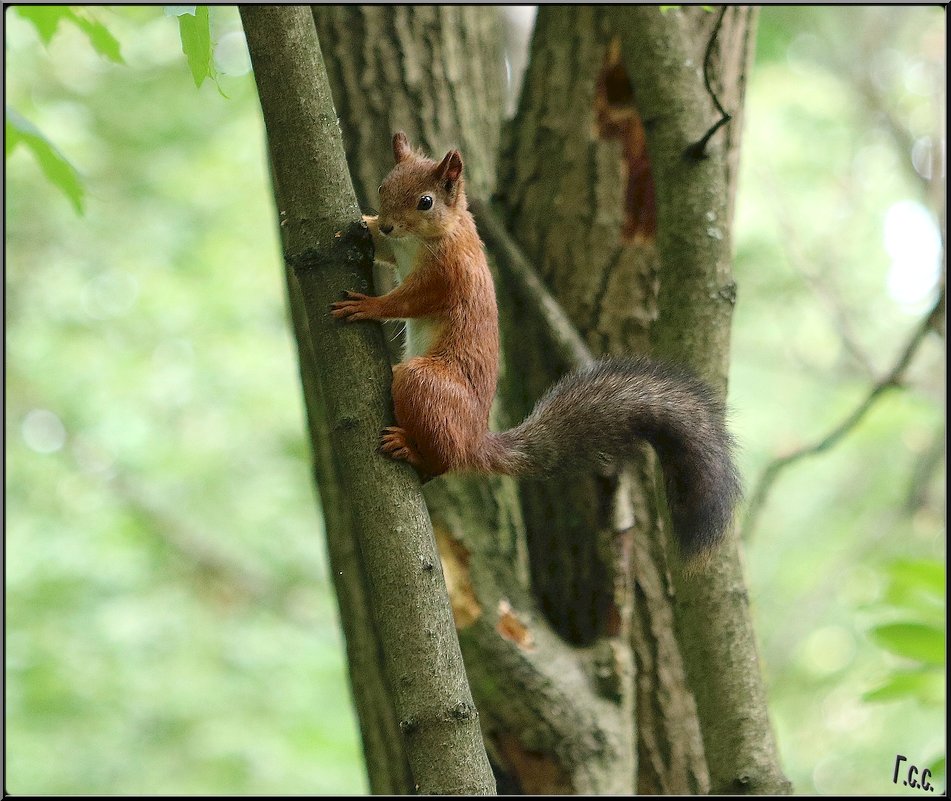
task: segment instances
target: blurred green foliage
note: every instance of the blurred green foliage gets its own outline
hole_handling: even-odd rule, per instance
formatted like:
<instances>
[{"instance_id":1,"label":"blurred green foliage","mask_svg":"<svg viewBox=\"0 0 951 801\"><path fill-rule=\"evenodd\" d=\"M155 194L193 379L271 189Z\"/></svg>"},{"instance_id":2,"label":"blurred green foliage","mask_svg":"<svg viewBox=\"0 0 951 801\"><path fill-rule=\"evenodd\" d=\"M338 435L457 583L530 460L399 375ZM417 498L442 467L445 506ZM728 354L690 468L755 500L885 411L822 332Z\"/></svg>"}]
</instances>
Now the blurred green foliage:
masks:
<instances>
[{"instance_id":1,"label":"blurred green foliage","mask_svg":"<svg viewBox=\"0 0 951 801\"><path fill-rule=\"evenodd\" d=\"M116 63L124 64L119 43L106 26L90 15L88 11L82 7L47 5L17 5L12 7L12 12L29 21L33 24L41 40L48 46L62 23L71 23L84 33L92 46L99 54Z\"/></svg>"},{"instance_id":2,"label":"blurred green foliage","mask_svg":"<svg viewBox=\"0 0 951 801\"><path fill-rule=\"evenodd\" d=\"M8 147L6 311L7 790L16 793L359 793L366 785L309 469L294 351L286 320L276 226L267 178L261 121L236 10L217 6L210 13L212 56L204 81L184 57L178 20L153 7L7 14L7 92L18 135L31 130L80 172L87 212L82 218L49 180L42 146ZM860 402L876 378L887 372L934 295L938 205L945 183L924 180L942 152L944 16L938 8L768 7L761 11L756 65L749 78L735 236L738 295L730 399L748 489L772 458L819 439ZM922 345L903 388L890 391L835 449L784 471L746 545L749 585L784 765L800 794L913 792L891 783L896 753L933 770L945 787L944 343L932 336ZM101 27L116 42L115 59L92 39Z\"/></svg>"},{"instance_id":3,"label":"blurred green foliage","mask_svg":"<svg viewBox=\"0 0 951 801\"><path fill-rule=\"evenodd\" d=\"M310 481L296 356L286 320L279 247L266 170L262 123L251 77L221 77L228 101L208 81L197 91L181 47L178 21L153 7L89 10L121 43L127 66L115 66L98 55L75 26L62 25L46 50L31 25L7 11L8 100L83 171L88 212L79 218L23 147L8 159L6 297L7 790L16 793L358 793L366 790L338 623ZM235 9L214 9L215 40L243 44Z\"/></svg>"},{"instance_id":4,"label":"blurred green foliage","mask_svg":"<svg viewBox=\"0 0 951 801\"><path fill-rule=\"evenodd\" d=\"M934 302L940 261L944 176L928 182L929 169L943 171L944 13L941 9L904 7L769 7L761 10L755 65L748 88L735 234L739 295L734 328L730 399L749 494L770 460L819 441L864 400L875 382L891 370L916 326ZM944 643L945 611L945 352L943 340L934 334L924 340L901 388L884 393L858 426L827 453L802 460L783 472L747 541L747 568L754 614L784 766L799 793L920 793L891 783L896 753L936 770L937 786L943 789L946 717Z\"/></svg>"}]
</instances>

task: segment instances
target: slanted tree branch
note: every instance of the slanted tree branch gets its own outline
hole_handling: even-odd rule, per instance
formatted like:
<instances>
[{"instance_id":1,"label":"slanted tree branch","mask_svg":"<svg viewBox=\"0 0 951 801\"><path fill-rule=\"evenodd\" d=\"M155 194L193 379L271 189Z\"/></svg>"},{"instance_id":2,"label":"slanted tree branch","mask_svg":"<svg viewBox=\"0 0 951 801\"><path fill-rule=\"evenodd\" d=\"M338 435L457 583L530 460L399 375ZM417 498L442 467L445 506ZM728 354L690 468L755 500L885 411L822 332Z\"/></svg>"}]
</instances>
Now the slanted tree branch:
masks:
<instances>
[{"instance_id":1,"label":"slanted tree branch","mask_svg":"<svg viewBox=\"0 0 951 801\"><path fill-rule=\"evenodd\" d=\"M559 302L553 297L519 247L509 234L491 206L478 199L470 200L471 210L476 220L479 232L489 251L504 274L504 278L539 316L551 345L572 369L578 369L589 365L594 361L594 357Z\"/></svg>"},{"instance_id":2,"label":"slanted tree branch","mask_svg":"<svg viewBox=\"0 0 951 801\"><path fill-rule=\"evenodd\" d=\"M349 677L359 724L370 788L374 794L404 794L412 791L415 785L400 734L399 721L379 656L379 647L371 601L371 594L362 565L346 489L341 482L335 462L334 443L324 411L326 405L317 376L300 286L290 268L285 266L285 281L291 320L297 345L305 409L313 458L313 477L323 516L331 575L335 588L346 645ZM275 195L280 193L275 182Z\"/></svg>"},{"instance_id":3,"label":"slanted tree branch","mask_svg":"<svg viewBox=\"0 0 951 801\"><path fill-rule=\"evenodd\" d=\"M241 11L262 107L284 233L285 261L294 271L307 324L311 353L329 430L334 439L333 461L341 483L349 489L350 515L371 602L383 666L417 790L435 794L492 794L495 786L482 741L477 714L467 682L426 507L415 475L409 467L389 461L377 453L378 434L390 415L390 371L378 325L336 325L327 310L343 289L368 287L372 258L369 236L362 228L311 11L305 7L243 6Z\"/></svg>"},{"instance_id":4,"label":"slanted tree branch","mask_svg":"<svg viewBox=\"0 0 951 801\"><path fill-rule=\"evenodd\" d=\"M471 683L477 693L485 737L494 763L505 771L499 792L516 790L526 794L630 794L630 775L617 767L626 764L631 712L612 689L612 682L631 680L632 666L624 652L607 654L596 647L580 649L565 641L546 621L500 536L506 534L499 518L509 513L499 499L505 500L508 488L489 485L482 478L456 478L450 483L442 479L426 484L427 500L435 500L433 519L444 562L456 565L446 571L454 576L451 586L459 635ZM468 509L474 497L490 510L487 519L474 518Z\"/></svg>"},{"instance_id":5,"label":"slanted tree branch","mask_svg":"<svg viewBox=\"0 0 951 801\"><path fill-rule=\"evenodd\" d=\"M944 313L945 301L945 290L942 286L935 304L916 326L891 369L873 384L856 407L828 432L812 444L804 446L769 463L761 474L751 495L742 530L742 537L746 539L751 537L772 488L784 470L802 460L828 451L855 429L885 393L902 385L904 375L927 334L937 328Z\"/></svg>"}]
</instances>

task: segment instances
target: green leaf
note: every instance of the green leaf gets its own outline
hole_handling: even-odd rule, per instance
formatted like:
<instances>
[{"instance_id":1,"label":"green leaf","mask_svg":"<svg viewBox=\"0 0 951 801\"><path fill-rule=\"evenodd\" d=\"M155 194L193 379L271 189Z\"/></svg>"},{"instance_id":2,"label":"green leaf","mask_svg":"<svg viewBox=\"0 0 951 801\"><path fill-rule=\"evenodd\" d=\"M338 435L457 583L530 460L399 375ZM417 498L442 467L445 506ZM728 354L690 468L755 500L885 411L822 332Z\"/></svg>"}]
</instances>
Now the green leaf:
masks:
<instances>
[{"instance_id":1,"label":"green leaf","mask_svg":"<svg viewBox=\"0 0 951 801\"><path fill-rule=\"evenodd\" d=\"M918 559L900 559L891 563L887 569L893 582L915 587L931 594L944 601L946 593L946 569L944 564L936 560Z\"/></svg>"},{"instance_id":2,"label":"green leaf","mask_svg":"<svg viewBox=\"0 0 951 801\"><path fill-rule=\"evenodd\" d=\"M913 671L901 671L893 674L881 685L863 695L863 700L877 702L895 700L912 699L924 704L935 704L943 702L945 694L944 672L933 668Z\"/></svg>"},{"instance_id":3,"label":"green leaf","mask_svg":"<svg viewBox=\"0 0 951 801\"><path fill-rule=\"evenodd\" d=\"M6 138L5 155L9 156L18 144L22 144L33 153L46 177L67 196L78 214L84 214L83 202L85 191L78 172L73 166L35 126L10 107L5 108L5 132Z\"/></svg>"},{"instance_id":4,"label":"green leaf","mask_svg":"<svg viewBox=\"0 0 951 801\"><path fill-rule=\"evenodd\" d=\"M945 631L939 627L915 622L882 624L870 630L870 636L880 647L894 654L929 664L942 665L945 660Z\"/></svg>"},{"instance_id":5,"label":"green leaf","mask_svg":"<svg viewBox=\"0 0 951 801\"><path fill-rule=\"evenodd\" d=\"M93 47L99 54L116 63L125 64L124 60L121 55L119 42L102 23L89 18L84 9L80 12L74 13L70 19L85 33Z\"/></svg>"},{"instance_id":6,"label":"green leaf","mask_svg":"<svg viewBox=\"0 0 951 801\"><path fill-rule=\"evenodd\" d=\"M892 561L886 568L888 584L882 600L887 606L904 610L903 618L921 623L925 623L943 628L945 623L946 603L946 571L944 565L934 560L920 559L905 559Z\"/></svg>"},{"instance_id":7,"label":"green leaf","mask_svg":"<svg viewBox=\"0 0 951 801\"><path fill-rule=\"evenodd\" d=\"M61 21L66 20L77 26L87 37L93 47L99 54L116 63L124 64L119 43L103 24L90 18L87 11L81 7L78 11L69 6L14 6L19 15L33 24L45 45L49 45L58 28Z\"/></svg>"},{"instance_id":8,"label":"green leaf","mask_svg":"<svg viewBox=\"0 0 951 801\"><path fill-rule=\"evenodd\" d=\"M946 770L946 757L942 756L930 762L929 766L933 776L939 779L944 777Z\"/></svg>"},{"instance_id":9,"label":"green leaf","mask_svg":"<svg viewBox=\"0 0 951 801\"><path fill-rule=\"evenodd\" d=\"M174 16L178 17L185 14L195 15L197 6L167 5L163 7L165 16L170 17Z\"/></svg>"},{"instance_id":10,"label":"green leaf","mask_svg":"<svg viewBox=\"0 0 951 801\"><path fill-rule=\"evenodd\" d=\"M195 14L184 13L178 15L182 48L188 62L196 87L200 87L206 77L215 79L216 75L212 61L213 55L210 32L208 6L195 6Z\"/></svg>"},{"instance_id":11,"label":"green leaf","mask_svg":"<svg viewBox=\"0 0 951 801\"><path fill-rule=\"evenodd\" d=\"M49 44L55 34L61 20L73 14L68 6L36 5L18 5L13 7L17 14L34 25L41 39L45 45Z\"/></svg>"}]
</instances>

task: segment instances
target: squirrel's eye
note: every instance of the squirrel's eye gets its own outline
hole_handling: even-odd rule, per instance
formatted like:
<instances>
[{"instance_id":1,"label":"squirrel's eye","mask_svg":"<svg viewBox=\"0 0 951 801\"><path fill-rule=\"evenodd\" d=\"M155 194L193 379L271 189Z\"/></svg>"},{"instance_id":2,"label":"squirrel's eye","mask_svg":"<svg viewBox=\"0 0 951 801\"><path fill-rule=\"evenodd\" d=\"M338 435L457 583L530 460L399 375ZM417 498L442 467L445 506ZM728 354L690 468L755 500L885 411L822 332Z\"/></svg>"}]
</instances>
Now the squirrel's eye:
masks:
<instances>
[{"instance_id":1,"label":"squirrel's eye","mask_svg":"<svg viewBox=\"0 0 951 801\"><path fill-rule=\"evenodd\" d=\"M433 199L430 195L425 195L420 198L417 206L417 210L426 211L431 209L433 205Z\"/></svg>"},{"instance_id":2,"label":"squirrel's eye","mask_svg":"<svg viewBox=\"0 0 951 801\"><path fill-rule=\"evenodd\" d=\"M378 192L381 193L382 193L383 185L381 184L378 188Z\"/></svg>"}]
</instances>

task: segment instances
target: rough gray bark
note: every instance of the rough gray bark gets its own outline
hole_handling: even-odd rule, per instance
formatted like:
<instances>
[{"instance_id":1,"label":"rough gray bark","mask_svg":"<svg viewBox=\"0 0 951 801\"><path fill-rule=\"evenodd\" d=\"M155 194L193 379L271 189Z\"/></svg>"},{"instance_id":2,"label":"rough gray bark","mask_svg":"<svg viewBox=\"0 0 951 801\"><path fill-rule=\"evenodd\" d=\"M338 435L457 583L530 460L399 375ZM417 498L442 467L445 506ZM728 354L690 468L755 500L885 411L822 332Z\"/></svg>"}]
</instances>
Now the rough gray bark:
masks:
<instances>
[{"instance_id":1,"label":"rough gray bark","mask_svg":"<svg viewBox=\"0 0 951 801\"><path fill-rule=\"evenodd\" d=\"M448 576L462 647L500 789L530 792L625 793L633 790L630 692L618 695L617 676L622 685L633 680L625 652L616 655L607 643L578 648L555 635L528 591L527 564L521 508L516 484L504 478L470 480L444 477L427 484L425 492ZM376 188L393 163L388 145L391 119L434 156L460 141L469 143L464 153L468 195L486 197L494 182L495 148L501 123L501 60L489 33L498 30L497 9L472 7L452 9L314 6L319 32L336 43L326 54L348 151L372 206L376 201ZM514 424L509 396L520 389L521 371L503 366L500 395L492 416L495 430ZM522 309L514 308L504 290L499 292L503 343L523 336ZM405 111L420 102L420 92L453 100L426 106L436 118L423 122ZM384 132L383 142L369 140L367 132ZM425 53L426 71L418 72L419 52ZM458 42L472 42L474 37L484 44L460 48Z\"/></svg>"},{"instance_id":2,"label":"rough gray bark","mask_svg":"<svg viewBox=\"0 0 951 801\"><path fill-rule=\"evenodd\" d=\"M456 146L466 157L466 185L469 195L487 197L493 185L503 98L499 47L501 31L497 9L473 6L369 6L357 8L331 5L314 6L314 14L332 87L349 101L338 107L348 157L360 205L364 208L376 207L381 165L392 165L391 134L399 129L409 133L412 144L431 154L441 154Z\"/></svg>"},{"instance_id":3,"label":"rough gray bark","mask_svg":"<svg viewBox=\"0 0 951 801\"><path fill-rule=\"evenodd\" d=\"M642 125L633 101L631 83L620 61L620 44L610 9L589 7L540 8L522 99L500 161L499 195L513 233L585 342L596 354L651 353L650 328L657 315L658 263L654 235L653 193ZM623 544L625 559L612 563L609 549L592 550L589 558L602 559L601 576L614 574L614 583L633 595L629 622L618 630L628 642L637 666L636 692L638 761L637 789L643 793L704 792L709 785L694 705L687 686L674 628L666 556L654 492L653 455L646 451L621 482L604 480L573 487L558 484L532 490L542 498L526 505L527 526L538 532L534 545L544 569L532 574L540 593L563 593L558 561L544 557L553 538L567 550L602 539ZM529 398L557 377L563 366L543 355L549 350L536 339L521 337L511 360L538 365ZM589 530L571 510L579 505L622 512L620 530L615 533L604 523ZM590 580L576 582L569 604L606 592Z\"/></svg>"},{"instance_id":4,"label":"rough gray bark","mask_svg":"<svg viewBox=\"0 0 951 801\"><path fill-rule=\"evenodd\" d=\"M688 366L725 392L729 349L730 320L737 291L731 275L731 216L735 163L729 150L738 135L738 119L725 137L715 133L701 154L690 152L719 118L702 78L704 48L715 23L701 16L676 11L663 15L656 7L631 7L617 17L625 67L634 80L635 98L647 132L647 146L656 189L659 251L663 269L658 300L659 315L655 333L658 355ZM674 564L675 617L689 682L695 698L714 793L787 793L791 787L782 773L767 708L737 543L730 540L716 552L706 570L689 577ZM734 37L743 60L753 22L750 9L731 8L733 18L720 43ZM740 108L743 94L734 93L732 108ZM720 57L715 67L729 68ZM737 87L738 80L722 82Z\"/></svg>"},{"instance_id":5,"label":"rough gray bark","mask_svg":"<svg viewBox=\"0 0 951 801\"><path fill-rule=\"evenodd\" d=\"M627 472L541 487L504 480L441 478L428 484L425 493L438 540L466 663L500 790L511 792L700 792L732 785L723 776L754 776L748 787L763 788L762 773L737 771L737 754L758 736L772 742L760 696L750 731L726 739L742 742L738 753L705 752L710 708L699 717L688 683L721 681L682 647L682 577L667 545L666 525L654 495L654 458L648 453ZM668 346L661 333L708 320L709 310L678 311L679 304L711 302L699 294L670 297L668 265L655 237L670 236L657 218L647 134L641 119L641 81L666 81L656 69L637 73L626 57L634 9L542 7L519 112L498 158L502 229L485 204L472 204L494 259L504 354L494 430L516 423L554 378L593 353L660 352L698 366ZM444 8L314 7L318 29L334 44L326 53L348 152L363 202L374 206L377 186L390 167L389 136L398 127L437 158L448 147L462 144L471 198L491 190L499 119L492 65L493 8ZM745 11L724 27L714 51L714 84L740 104L749 22ZM670 24L687 28L694 68L700 64L717 13L672 11ZM739 124L720 130L712 144L727 142L722 171L722 216L713 221L728 229ZM730 315L717 307L711 354L724 363ZM715 265L729 264L728 238L716 252ZM758 666L723 664L746 671L759 686ZM542 296L547 289L562 306L553 310ZM505 226L514 233L518 244L506 240Z\"/></svg>"},{"instance_id":6,"label":"rough gray bark","mask_svg":"<svg viewBox=\"0 0 951 801\"><path fill-rule=\"evenodd\" d=\"M346 497L334 462L332 438L324 412L325 404L318 381L300 289L291 269L287 266L285 273L289 307L296 340L309 435L314 461L314 486L322 509L327 537L330 569L338 602L346 649L350 682L360 728L371 789L375 794L400 794L412 791L414 783L400 733L398 717L385 679L365 576L361 564Z\"/></svg>"},{"instance_id":7,"label":"rough gray bark","mask_svg":"<svg viewBox=\"0 0 951 801\"><path fill-rule=\"evenodd\" d=\"M689 190L681 178L656 166L656 129L686 108L704 120L694 139L680 144L681 150L704 135L719 117L703 86L702 65L720 12L617 8L541 8L526 89L501 162L500 190L513 231L582 335L595 352L648 351L691 367L721 387L726 362L732 294L730 281L691 282L678 273L668 257L690 251L721 280L730 260L729 237L740 124L738 118L712 141L723 153L714 168L704 159L689 188L709 202L702 209L681 207L669 214L667 203ZM787 789L779 772L745 608L687 606L679 566L648 496L653 471L650 460L635 466L629 503L635 514L634 554L636 603L631 638L638 665L639 790L644 791L702 791L710 780L718 790L747 788ZM752 26L749 10L735 8L719 30L711 50L712 86L734 112L742 108L743 84ZM554 535L569 545L574 539L569 527L550 524L564 516L527 511L526 521L543 529L538 548L545 548ZM708 689L729 682L760 691L749 699L734 694L721 698L733 730L715 723L725 710L706 703L719 694ZM702 737L709 752L704 760L697 733L697 714L685 685L684 667L691 688L700 684ZM679 337L706 344L707 350L691 354L670 345ZM549 490L543 509L554 509L567 493ZM698 656L696 629L702 629L712 647ZM604 503L620 501L615 487L599 488ZM671 29L686 41L682 50L671 50ZM558 586L559 574L554 570L535 581ZM715 635L705 625L712 613L720 617ZM693 95L677 94L689 73ZM643 100L652 94L664 100L647 109ZM742 578L734 573L733 590L742 591ZM753 758L760 760L752 770L739 770ZM624 56L640 47L636 64ZM671 593L668 565L678 592ZM648 34L644 14L655 24ZM695 629L682 625L691 615ZM720 665L732 667L725 679Z\"/></svg>"},{"instance_id":8,"label":"rough gray bark","mask_svg":"<svg viewBox=\"0 0 951 801\"><path fill-rule=\"evenodd\" d=\"M334 440L333 467L348 495L351 529L359 548L365 588L370 598L382 665L413 777L421 793L493 794L494 785L463 666L429 520L416 477L408 467L385 459L375 452L380 430L391 416L390 373L380 332L375 326L339 326L328 315L328 305L347 287L368 287L372 255L368 233L358 224L359 217L313 20L306 7L242 7L241 11L266 126L281 223L285 230L285 262L295 273L307 327L311 358L305 364L314 368L325 424Z\"/></svg>"}]
</instances>

